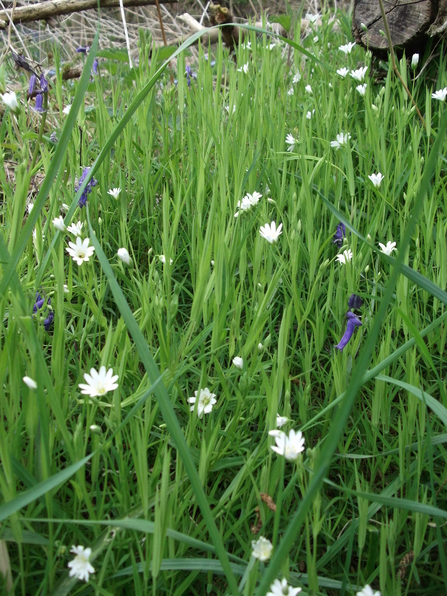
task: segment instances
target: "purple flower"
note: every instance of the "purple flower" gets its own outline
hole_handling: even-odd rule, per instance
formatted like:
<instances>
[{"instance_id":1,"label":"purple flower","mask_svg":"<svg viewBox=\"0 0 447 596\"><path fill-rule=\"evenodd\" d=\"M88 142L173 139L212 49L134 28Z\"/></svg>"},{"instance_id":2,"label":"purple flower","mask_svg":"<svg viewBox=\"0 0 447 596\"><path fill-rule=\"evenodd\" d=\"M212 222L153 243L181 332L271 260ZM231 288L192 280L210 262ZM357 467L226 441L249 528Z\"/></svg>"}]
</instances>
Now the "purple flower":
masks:
<instances>
[{"instance_id":1,"label":"purple flower","mask_svg":"<svg viewBox=\"0 0 447 596\"><path fill-rule=\"evenodd\" d=\"M54 312L53 310L49 310L48 316L45 318L44 323L44 327L47 332L50 330L54 317Z\"/></svg>"},{"instance_id":2,"label":"purple flower","mask_svg":"<svg viewBox=\"0 0 447 596\"><path fill-rule=\"evenodd\" d=\"M92 68L94 74L97 74L98 72L98 59L96 58L95 57Z\"/></svg>"},{"instance_id":3,"label":"purple flower","mask_svg":"<svg viewBox=\"0 0 447 596\"><path fill-rule=\"evenodd\" d=\"M29 81L29 90L28 94L31 96L33 93L37 80L37 76L34 74L32 74Z\"/></svg>"},{"instance_id":4,"label":"purple flower","mask_svg":"<svg viewBox=\"0 0 447 596\"><path fill-rule=\"evenodd\" d=\"M333 237L333 243L340 247L343 245L343 239L346 235L346 228L344 224L340 222L337 226L336 231Z\"/></svg>"},{"instance_id":5,"label":"purple flower","mask_svg":"<svg viewBox=\"0 0 447 596\"><path fill-rule=\"evenodd\" d=\"M36 292L35 303L33 306L33 313L37 313L45 304L45 298L42 297L39 292ZM44 321L44 327L47 332L50 329L54 318L54 312L51 310L47 310L47 315ZM49 298L47 302L47 306L51 304L51 298Z\"/></svg>"},{"instance_id":6,"label":"purple flower","mask_svg":"<svg viewBox=\"0 0 447 596\"><path fill-rule=\"evenodd\" d=\"M43 105L43 95L44 94L40 93L36 95L35 106L34 110L37 112L43 113L44 112Z\"/></svg>"},{"instance_id":7,"label":"purple flower","mask_svg":"<svg viewBox=\"0 0 447 596\"><path fill-rule=\"evenodd\" d=\"M362 300L358 295L354 294L352 294L348 300L348 307L351 309L357 309L361 308L362 304Z\"/></svg>"},{"instance_id":8,"label":"purple flower","mask_svg":"<svg viewBox=\"0 0 447 596\"><path fill-rule=\"evenodd\" d=\"M338 345L335 346L335 348L341 351L344 349L351 338L355 330L356 326L361 326L362 324L358 317L350 311L346 312L347 323L347 327L345 332Z\"/></svg>"},{"instance_id":9,"label":"purple flower","mask_svg":"<svg viewBox=\"0 0 447 596\"><path fill-rule=\"evenodd\" d=\"M45 299L41 297L41 296L39 292L36 292L35 303L33 307L33 313L35 313L42 308L43 305L45 301Z\"/></svg>"},{"instance_id":10,"label":"purple flower","mask_svg":"<svg viewBox=\"0 0 447 596\"><path fill-rule=\"evenodd\" d=\"M42 74L40 77L40 88L43 93L49 92L48 91L48 82L44 75Z\"/></svg>"},{"instance_id":11,"label":"purple flower","mask_svg":"<svg viewBox=\"0 0 447 596\"><path fill-rule=\"evenodd\" d=\"M86 205L87 199L87 195L91 193L93 187L97 185L97 181L93 177L87 184L79 200L78 204L81 208ZM78 191L88 174L91 168L84 168L83 172L79 180L77 185L75 185L75 192L79 192Z\"/></svg>"},{"instance_id":12,"label":"purple flower","mask_svg":"<svg viewBox=\"0 0 447 596\"><path fill-rule=\"evenodd\" d=\"M90 48L90 46L81 47L83 46L79 47L75 50L77 54L78 53L82 53L87 54L89 52Z\"/></svg>"}]
</instances>

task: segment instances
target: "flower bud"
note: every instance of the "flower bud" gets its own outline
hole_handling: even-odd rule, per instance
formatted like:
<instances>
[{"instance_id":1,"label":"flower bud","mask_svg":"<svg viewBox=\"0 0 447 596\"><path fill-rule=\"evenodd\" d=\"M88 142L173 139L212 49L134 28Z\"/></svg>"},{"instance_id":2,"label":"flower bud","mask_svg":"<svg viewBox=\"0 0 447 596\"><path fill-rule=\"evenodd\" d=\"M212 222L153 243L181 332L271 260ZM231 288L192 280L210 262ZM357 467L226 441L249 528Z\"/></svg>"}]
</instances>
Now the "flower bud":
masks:
<instances>
[{"instance_id":1,"label":"flower bud","mask_svg":"<svg viewBox=\"0 0 447 596\"><path fill-rule=\"evenodd\" d=\"M130 265L131 263L131 258L126 248L119 248L117 252L118 257L127 265Z\"/></svg>"}]
</instances>

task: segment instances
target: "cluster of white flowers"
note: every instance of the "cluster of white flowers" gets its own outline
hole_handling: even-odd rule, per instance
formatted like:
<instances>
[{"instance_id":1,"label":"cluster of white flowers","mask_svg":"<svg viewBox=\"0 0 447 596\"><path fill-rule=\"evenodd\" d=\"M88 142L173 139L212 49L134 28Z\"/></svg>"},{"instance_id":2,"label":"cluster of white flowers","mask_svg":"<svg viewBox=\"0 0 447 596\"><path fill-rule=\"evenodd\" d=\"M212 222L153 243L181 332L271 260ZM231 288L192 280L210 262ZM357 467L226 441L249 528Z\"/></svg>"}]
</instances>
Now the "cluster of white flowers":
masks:
<instances>
[{"instance_id":1,"label":"cluster of white flowers","mask_svg":"<svg viewBox=\"0 0 447 596\"><path fill-rule=\"evenodd\" d=\"M345 133L341 132L337 135L336 140L330 142L331 147L335 148L335 150L339 150L342 146L346 146L351 138L351 137L350 133Z\"/></svg>"},{"instance_id":2,"label":"cluster of white flowers","mask_svg":"<svg viewBox=\"0 0 447 596\"><path fill-rule=\"evenodd\" d=\"M263 195L255 191L253 194L248 193L238 202L237 206L239 210L235 213L234 217L238 217L241 213L247 211L257 204L262 196Z\"/></svg>"}]
</instances>

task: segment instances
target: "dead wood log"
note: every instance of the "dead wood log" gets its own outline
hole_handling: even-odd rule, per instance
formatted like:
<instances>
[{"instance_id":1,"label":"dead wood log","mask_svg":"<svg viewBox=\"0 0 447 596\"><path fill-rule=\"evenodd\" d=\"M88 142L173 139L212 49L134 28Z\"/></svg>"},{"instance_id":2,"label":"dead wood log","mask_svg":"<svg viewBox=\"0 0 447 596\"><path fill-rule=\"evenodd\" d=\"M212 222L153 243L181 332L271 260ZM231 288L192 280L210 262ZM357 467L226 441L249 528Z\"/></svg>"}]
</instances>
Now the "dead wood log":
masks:
<instances>
[{"instance_id":1,"label":"dead wood log","mask_svg":"<svg viewBox=\"0 0 447 596\"><path fill-rule=\"evenodd\" d=\"M393 45L398 50L406 50L407 54L414 52L421 52L430 37L439 36L447 31L447 0L385 0L384 5ZM388 41L382 33L385 29L378 0L354 0L353 33L356 41L376 54L384 53L388 48Z\"/></svg>"},{"instance_id":2,"label":"dead wood log","mask_svg":"<svg viewBox=\"0 0 447 596\"><path fill-rule=\"evenodd\" d=\"M0 10L0 29L6 28L11 19L14 23L41 20L45 20L60 15L64 15L91 9L97 8L98 4L97 0L51 0L16 8L14 11L12 9ZM157 4L155 0L123 0L124 7L131 7L153 5ZM119 0L100 0L100 8L116 8L120 6ZM158 0L164 4L177 2L177 0Z\"/></svg>"}]
</instances>

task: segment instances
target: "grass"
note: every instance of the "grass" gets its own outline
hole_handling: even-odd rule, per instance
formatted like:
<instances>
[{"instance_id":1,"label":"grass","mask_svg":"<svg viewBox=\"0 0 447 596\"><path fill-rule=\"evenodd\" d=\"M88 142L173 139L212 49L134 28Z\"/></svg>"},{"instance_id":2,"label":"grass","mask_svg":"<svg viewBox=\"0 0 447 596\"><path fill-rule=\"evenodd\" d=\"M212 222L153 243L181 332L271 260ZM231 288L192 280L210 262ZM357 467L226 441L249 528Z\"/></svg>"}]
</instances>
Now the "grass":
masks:
<instances>
[{"instance_id":1,"label":"grass","mask_svg":"<svg viewBox=\"0 0 447 596\"><path fill-rule=\"evenodd\" d=\"M443 57L434 90L401 60L398 66L427 123L424 131L405 92L388 67L382 79L372 58L357 46L347 55L337 48L348 41L347 18L326 14L319 28L303 41L267 49L267 35L250 30L251 49L239 47L236 65L221 46L210 59L202 48L193 64L184 43L171 64L150 55L146 38L140 37L140 65L130 72L118 53L100 58L99 76L90 75L97 47L93 43L81 80L68 84L57 75L49 94L46 121L23 103L20 114L6 113L0 125L2 187L0 253L3 270L0 282L1 337L0 373L1 541L5 588L12 594L266 594L275 578L286 578L304 594L353 595L368 584L383 595L438 595L447 589L445 472L447 435L446 356L447 211L445 103L431 99L432 92L447 85ZM302 430L306 448L293 463L271 450L277 414L290 418L283 430ZM58 231L51 221L62 214L65 224L83 222L82 234L96 250L88 262L77 265L65 250L74 235ZM118 388L92 398L79 391L85 373L102 366L119 376ZM93 549L89 560L96 570L87 583L68 576L73 544ZM360 325L342 352L335 348L345 331L350 294L361 296ZM187 399L206 386L217 398L212 411L200 417ZM252 542L262 535L274 544L270 563L252 558ZM356 89L360 82L335 71L368 66L365 96ZM259 234L260 227L272 221L284 227L272 245ZM239 200L255 191L262 194L258 203L235 217ZM84 209L77 202L92 178L97 180ZM29 79L3 67L3 80L15 77L25 90ZM339 222L347 227L340 247L332 242ZM378 245L396 241L398 251L385 256ZM330 145L341 132L351 136L339 149ZM133 260L129 267L116 256L124 246ZM91 168L78 193L74 188L85 166ZM335 258L349 248L354 256L344 265ZM377 188L368 177L380 171L385 178ZM42 322L52 310L55 318L47 331ZM46 302L33 314L37 291ZM188 86L185 64L197 74ZM14 182L6 176L11 163L16 164ZM25 375L37 382L34 390L22 381ZM292 151L285 141L289 133L296 139ZM243 359L242 370L231 363L236 356ZM107 192L120 187L117 200Z\"/></svg>"}]
</instances>

